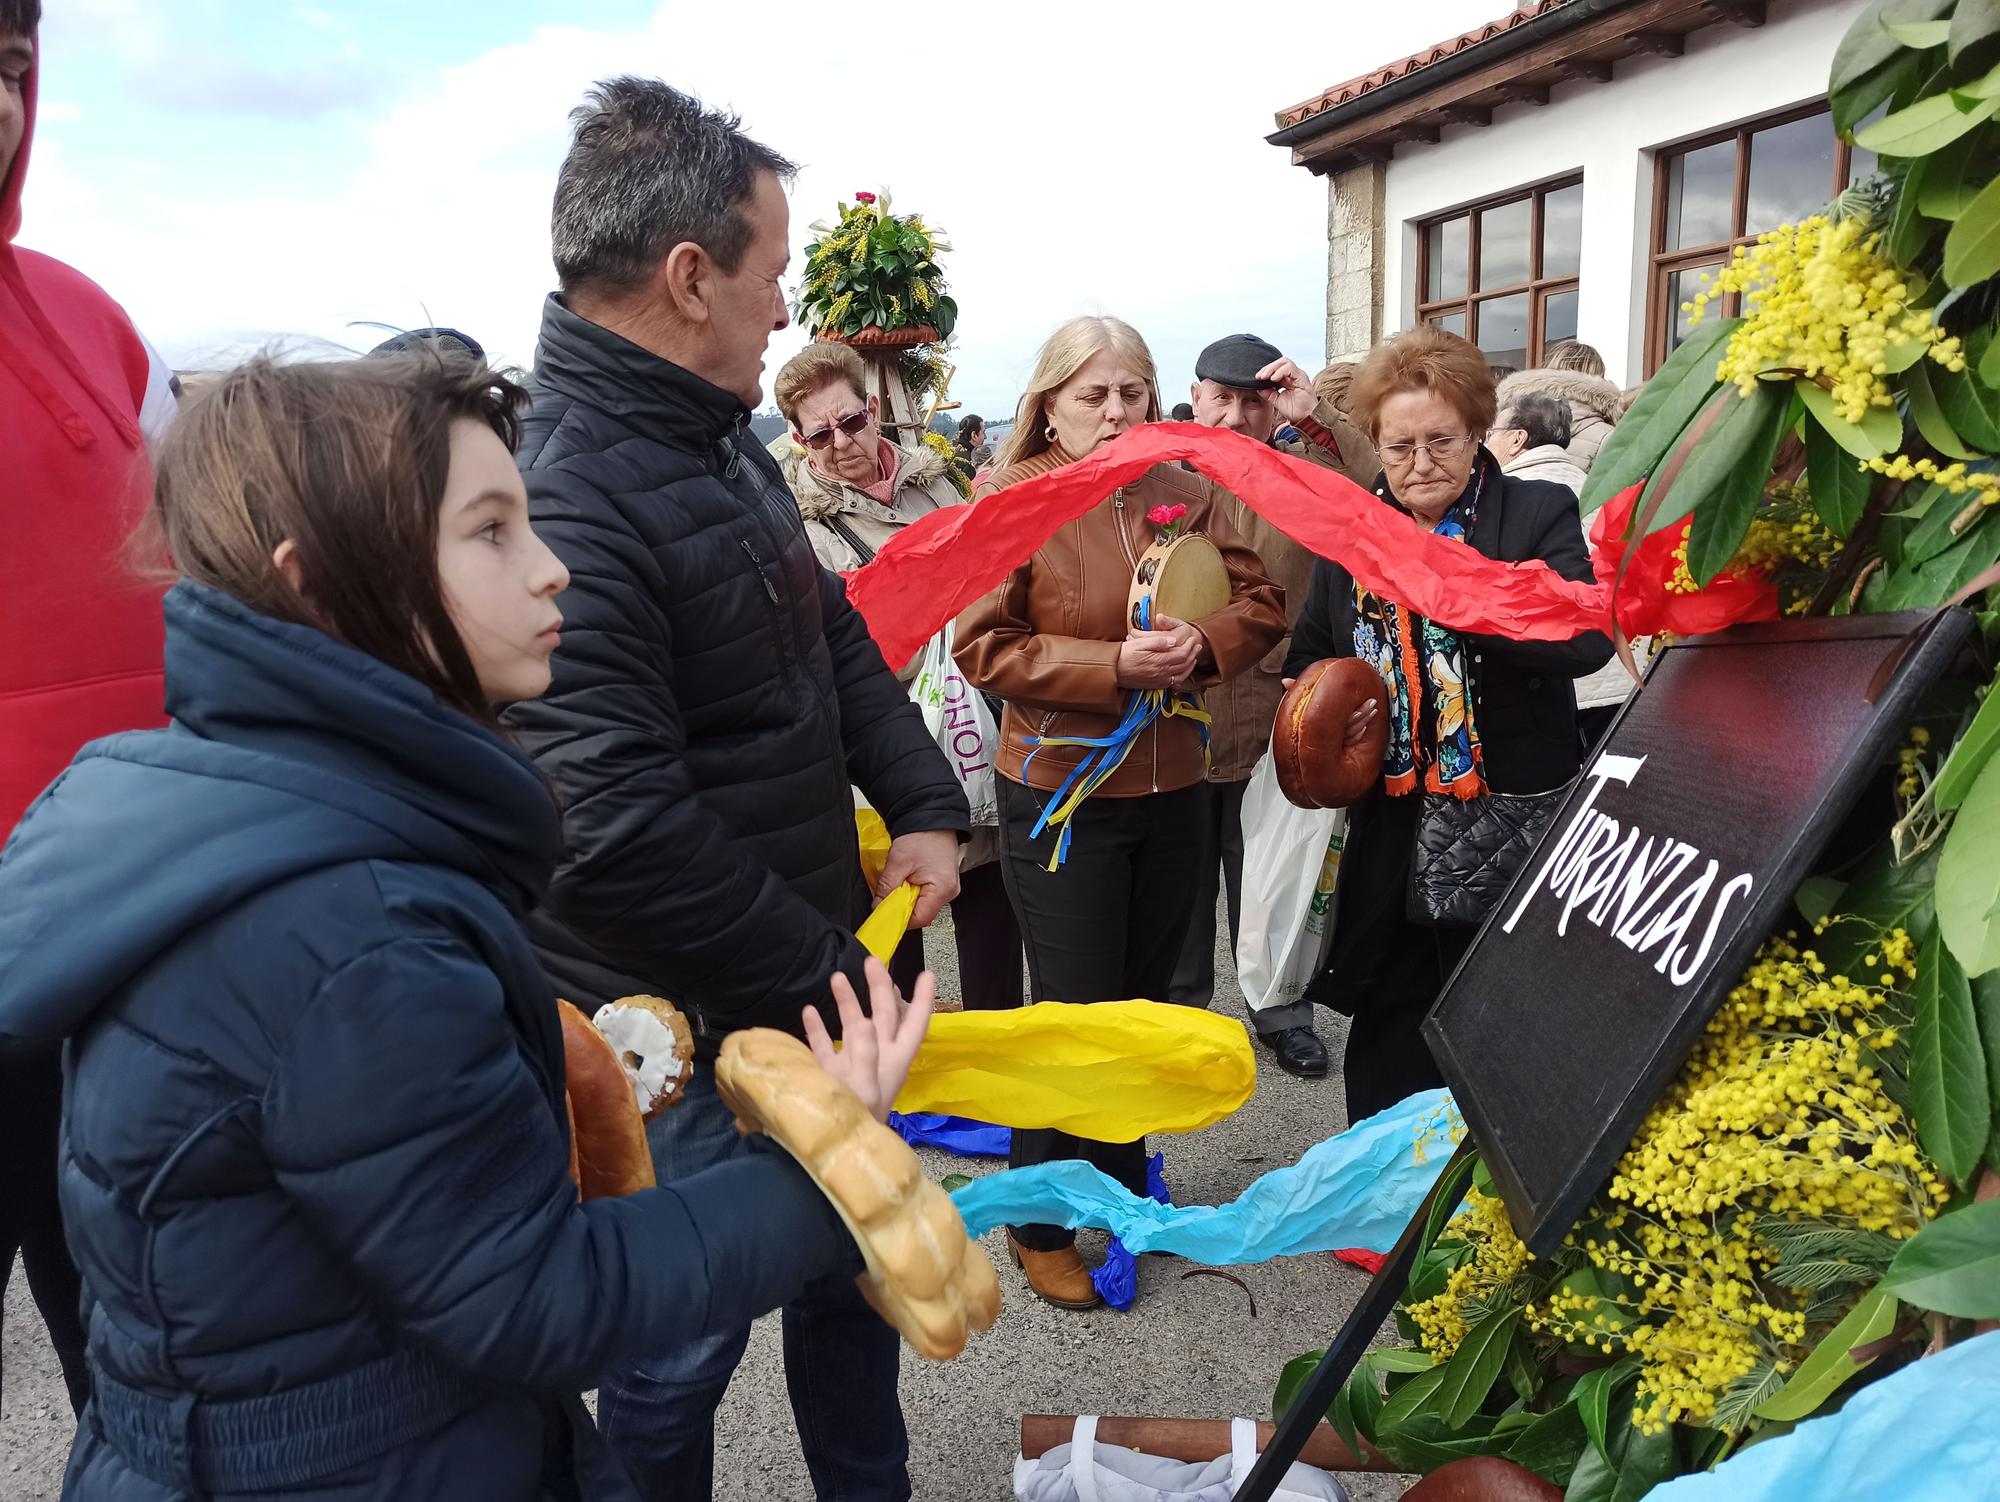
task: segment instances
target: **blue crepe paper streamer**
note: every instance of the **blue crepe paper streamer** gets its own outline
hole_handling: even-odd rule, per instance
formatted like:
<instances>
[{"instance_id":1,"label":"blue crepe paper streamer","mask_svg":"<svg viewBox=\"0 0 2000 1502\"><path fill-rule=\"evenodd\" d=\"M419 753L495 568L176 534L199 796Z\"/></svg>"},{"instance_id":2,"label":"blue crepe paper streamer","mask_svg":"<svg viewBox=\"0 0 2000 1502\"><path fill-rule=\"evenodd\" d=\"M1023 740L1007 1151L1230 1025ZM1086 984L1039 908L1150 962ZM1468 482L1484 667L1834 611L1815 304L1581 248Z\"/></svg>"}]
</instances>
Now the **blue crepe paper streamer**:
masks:
<instances>
[{"instance_id":1,"label":"blue crepe paper streamer","mask_svg":"<svg viewBox=\"0 0 2000 1502\"><path fill-rule=\"evenodd\" d=\"M1710 1472L1679 1477L1647 1493L1648 1502L1834 1502L1838 1499L1892 1499L1897 1502L1987 1502L2000 1497L2000 1427L1992 1419L2000 1407L2000 1332L1991 1332L1924 1358L1855 1393L1838 1412L1804 1422L1789 1433L1755 1443Z\"/></svg>"},{"instance_id":2,"label":"blue crepe paper streamer","mask_svg":"<svg viewBox=\"0 0 2000 1502\"><path fill-rule=\"evenodd\" d=\"M1136 1297L1136 1257L1115 1234L1108 1244L1104 1260L1091 1274L1093 1283L1104 1302L1114 1310L1125 1311L1131 1307ZM1156 1203L1171 1205L1173 1201L1164 1179L1162 1153L1154 1153L1147 1160L1147 1192Z\"/></svg>"},{"instance_id":3,"label":"blue crepe paper streamer","mask_svg":"<svg viewBox=\"0 0 2000 1502\"><path fill-rule=\"evenodd\" d=\"M1002 1224L1048 1223L1110 1229L1132 1253L1172 1252L1204 1265L1227 1266L1344 1248L1389 1251L1446 1163L1461 1127L1447 1090L1420 1092L1309 1150L1298 1163L1262 1175L1232 1203L1217 1207L1162 1204L1133 1194L1087 1162L1066 1160L986 1175L960 1188L952 1195L970 1234L976 1237Z\"/></svg>"},{"instance_id":4,"label":"blue crepe paper streamer","mask_svg":"<svg viewBox=\"0 0 2000 1502\"><path fill-rule=\"evenodd\" d=\"M931 1146L969 1157L1006 1157L1010 1151L1011 1129L949 1115L925 1113L904 1114L891 1111L887 1122L904 1140L914 1146Z\"/></svg>"}]
</instances>

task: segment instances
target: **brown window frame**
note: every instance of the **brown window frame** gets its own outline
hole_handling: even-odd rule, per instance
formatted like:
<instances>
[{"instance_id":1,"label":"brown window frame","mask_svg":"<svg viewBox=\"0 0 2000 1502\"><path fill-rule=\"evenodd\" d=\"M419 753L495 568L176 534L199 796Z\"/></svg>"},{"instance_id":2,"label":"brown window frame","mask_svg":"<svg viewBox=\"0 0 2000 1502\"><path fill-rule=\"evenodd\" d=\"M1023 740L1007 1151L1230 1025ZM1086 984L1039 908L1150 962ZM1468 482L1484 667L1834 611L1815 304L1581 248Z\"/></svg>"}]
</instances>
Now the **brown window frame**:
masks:
<instances>
[{"instance_id":1,"label":"brown window frame","mask_svg":"<svg viewBox=\"0 0 2000 1502\"><path fill-rule=\"evenodd\" d=\"M1477 345L1477 306L1502 297L1528 294L1527 366L1538 366L1544 358L1545 303L1549 297L1579 290L1581 265L1576 273L1558 277L1542 277L1544 198L1550 193L1583 184L1583 173L1572 172L1504 192L1415 222L1417 237L1415 312L1417 324L1428 324L1438 317L1465 314L1464 336ZM1485 212L1525 200L1531 204L1529 236L1530 274L1527 281L1489 289L1479 285L1480 215ZM1467 220L1466 292L1454 297L1425 302L1424 295L1429 285L1431 228L1462 218Z\"/></svg>"},{"instance_id":2,"label":"brown window frame","mask_svg":"<svg viewBox=\"0 0 2000 1502\"><path fill-rule=\"evenodd\" d=\"M1823 99L1768 114L1655 149L1649 256L1644 375L1650 379L1670 354L1671 329L1677 320L1678 306L1669 301L1668 290L1676 274L1726 266L1736 247L1755 244L1759 231L1745 233L1750 177L1750 141L1757 132L1817 116L1830 116L1830 103ZM1671 164L1677 158L1733 139L1736 146L1731 224L1735 232L1729 240L1670 250L1665 246ZM1850 183L1854 150L1847 140L1837 138L1829 200ZM1724 317L1736 316L1740 299L1733 293L1724 296L1721 311Z\"/></svg>"}]
</instances>

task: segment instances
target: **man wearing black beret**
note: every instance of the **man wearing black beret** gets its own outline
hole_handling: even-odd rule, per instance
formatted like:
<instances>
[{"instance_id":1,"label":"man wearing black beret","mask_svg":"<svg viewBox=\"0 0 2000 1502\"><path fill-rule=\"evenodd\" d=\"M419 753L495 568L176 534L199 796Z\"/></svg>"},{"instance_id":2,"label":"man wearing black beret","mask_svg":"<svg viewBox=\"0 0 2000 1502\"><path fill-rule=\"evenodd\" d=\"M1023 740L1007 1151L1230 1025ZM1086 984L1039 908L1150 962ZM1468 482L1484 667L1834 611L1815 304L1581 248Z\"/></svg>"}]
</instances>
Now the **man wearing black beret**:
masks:
<instances>
[{"instance_id":1,"label":"man wearing black beret","mask_svg":"<svg viewBox=\"0 0 2000 1502\"><path fill-rule=\"evenodd\" d=\"M1212 785L1203 886L1168 997L1178 1003L1205 1006L1213 999L1215 919L1219 884L1226 889L1232 950L1240 921L1243 848L1241 809L1252 770L1268 748L1272 721L1283 690L1280 674L1290 643L1289 633L1257 667L1207 692L1204 703L1214 719L1209 779ZM1211 343L1199 356L1190 395L1195 420L1206 426L1226 428L1343 474L1364 487L1373 485L1379 468L1372 443L1333 407L1318 400L1306 374L1267 340L1237 333ZM1285 586L1288 626L1295 622L1308 592L1314 557L1234 496L1228 518L1262 558L1267 575ZM1329 1054L1313 1028L1313 1005L1303 1001L1251 1011L1256 1031L1284 1070L1307 1079L1325 1076Z\"/></svg>"}]
</instances>

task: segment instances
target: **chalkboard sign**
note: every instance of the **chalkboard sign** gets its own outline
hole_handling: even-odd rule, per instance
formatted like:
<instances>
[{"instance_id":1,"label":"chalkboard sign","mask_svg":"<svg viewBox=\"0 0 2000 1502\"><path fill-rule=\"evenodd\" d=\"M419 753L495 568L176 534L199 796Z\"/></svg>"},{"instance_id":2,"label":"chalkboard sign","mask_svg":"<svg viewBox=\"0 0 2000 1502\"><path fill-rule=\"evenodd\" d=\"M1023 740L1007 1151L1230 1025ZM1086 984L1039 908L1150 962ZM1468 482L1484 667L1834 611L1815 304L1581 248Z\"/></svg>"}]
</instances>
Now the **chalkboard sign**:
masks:
<instances>
[{"instance_id":1,"label":"chalkboard sign","mask_svg":"<svg viewBox=\"0 0 2000 1502\"><path fill-rule=\"evenodd\" d=\"M1551 1253L1581 1214L1765 937L1784 920L1795 892L1833 830L1902 736L1918 698L1938 677L1974 629L1970 615L1958 610L1777 623L1692 639L1661 654L1448 983L1424 1031L1520 1235L1536 1256Z\"/></svg>"}]
</instances>

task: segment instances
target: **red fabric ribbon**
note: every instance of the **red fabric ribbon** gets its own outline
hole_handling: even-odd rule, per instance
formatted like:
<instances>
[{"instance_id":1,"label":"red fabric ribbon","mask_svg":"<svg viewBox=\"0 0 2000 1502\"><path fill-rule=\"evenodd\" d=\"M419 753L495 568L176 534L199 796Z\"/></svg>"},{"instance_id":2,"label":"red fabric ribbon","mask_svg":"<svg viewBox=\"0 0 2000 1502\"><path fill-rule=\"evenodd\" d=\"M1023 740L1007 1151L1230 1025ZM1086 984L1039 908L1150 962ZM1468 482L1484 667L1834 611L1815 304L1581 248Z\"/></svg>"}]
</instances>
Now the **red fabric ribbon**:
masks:
<instances>
[{"instance_id":1,"label":"red fabric ribbon","mask_svg":"<svg viewBox=\"0 0 2000 1502\"><path fill-rule=\"evenodd\" d=\"M898 531L871 562L849 578L848 593L889 663L908 662L935 631L1004 579L1062 527L1159 463L1183 460L1235 494L1301 546L1344 567L1365 586L1456 630L1520 640L1562 640L1611 627L1612 583L1639 486L1618 496L1600 512L1596 584L1566 580L1540 561L1501 563L1434 533L1343 476L1233 433L1189 423L1154 423L1132 430L1070 465L1025 481L967 506L939 510ZM1701 595L1675 595L1666 589L1677 532L1671 529L1644 539L1618 588L1618 622L1627 635L1712 630L1733 622L1776 615L1775 592L1767 585L1726 575Z\"/></svg>"},{"instance_id":2,"label":"red fabric ribbon","mask_svg":"<svg viewBox=\"0 0 2000 1502\"><path fill-rule=\"evenodd\" d=\"M1696 593L1676 593L1667 586L1679 569L1674 553L1684 536L1684 527L1676 525L1654 532L1639 541L1623 577L1616 585L1618 618L1628 638L1668 631L1682 637L1716 631L1737 623L1775 619L1780 609L1775 582L1761 574L1724 573ZM1643 481L1612 498L1593 517L1590 532L1594 568L1601 585L1609 591L1629 545L1624 535L1643 488Z\"/></svg>"}]
</instances>

